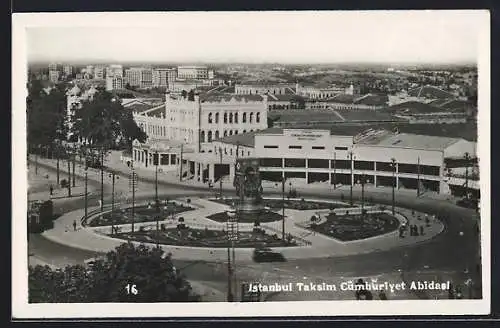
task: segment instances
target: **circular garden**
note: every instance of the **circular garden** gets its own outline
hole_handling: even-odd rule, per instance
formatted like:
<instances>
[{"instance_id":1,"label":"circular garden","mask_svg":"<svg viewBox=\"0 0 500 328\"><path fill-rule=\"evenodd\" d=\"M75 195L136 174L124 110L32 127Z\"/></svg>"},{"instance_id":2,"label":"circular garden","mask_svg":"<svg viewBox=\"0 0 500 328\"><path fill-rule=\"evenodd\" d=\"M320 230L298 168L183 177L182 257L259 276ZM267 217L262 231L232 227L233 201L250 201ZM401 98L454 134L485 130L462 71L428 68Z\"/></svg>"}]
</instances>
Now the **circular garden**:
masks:
<instances>
[{"instance_id":1,"label":"circular garden","mask_svg":"<svg viewBox=\"0 0 500 328\"><path fill-rule=\"evenodd\" d=\"M177 214L193 210L195 208L183 204L170 201L171 202L162 203L157 210L153 203L135 207L134 212L134 223L145 222L151 222L156 221L156 216L158 216L162 219L172 217ZM87 225L91 227L108 226L112 225L131 224L132 222L132 207L121 209L115 209L114 214L108 212L93 218Z\"/></svg>"},{"instance_id":2,"label":"circular garden","mask_svg":"<svg viewBox=\"0 0 500 328\"><path fill-rule=\"evenodd\" d=\"M320 210L329 209L342 208L351 207L347 204L326 202L316 201L311 201L303 199L284 199L284 205L285 209L300 210ZM283 200L281 199L267 198L269 199L262 199L262 205L270 209L274 210L283 209ZM211 201L231 206L233 206L237 204L239 200L235 198L226 198L222 199L210 199Z\"/></svg>"},{"instance_id":3,"label":"circular garden","mask_svg":"<svg viewBox=\"0 0 500 328\"><path fill-rule=\"evenodd\" d=\"M158 243L164 245L201 247L222 248L229 247L231 243L228 239L227 233L223 230L195 229L184 226L183 228L167 228L159 231L153 230L147 230L143 229L135 232L126 232L114 234L113 237L134 241L152 243ZM234 240L234 247L243 248L251 248L259 246L272 247L297 246L296 242L290 238L285 242L275 234L271 235L266 233L263 229L255 229L252 231L238 232L238 240Z\"/></svg>"},{"instance_id":4,"label":"circular garden","mask_svg":"<svg viewBox=\"0 0 500 328\"><path fill-rule=\"evenodd\" d=\"M326 221L317 224L314 219L308 227L308 228L314 231L334 238L343 241L351 241L364 239L388 233L397 230L400 224L399 220L393 216L384 212L377 213L349 214L341 216L331 212L326 218Z\"/></svg>"}]
</instances>

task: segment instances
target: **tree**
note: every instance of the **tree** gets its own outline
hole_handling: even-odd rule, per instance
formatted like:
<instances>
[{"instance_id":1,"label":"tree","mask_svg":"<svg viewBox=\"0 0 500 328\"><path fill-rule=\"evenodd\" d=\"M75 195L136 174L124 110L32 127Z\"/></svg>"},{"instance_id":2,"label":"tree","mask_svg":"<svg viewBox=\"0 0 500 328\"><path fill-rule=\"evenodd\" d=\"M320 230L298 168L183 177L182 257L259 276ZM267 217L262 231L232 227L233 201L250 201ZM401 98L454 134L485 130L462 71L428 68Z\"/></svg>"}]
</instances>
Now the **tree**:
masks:
<instances>
[{"instance_id":1,"label":"tree","mask_svg":"<svg viewBox=\"0 0 500 328\"><path fill-rule=\"evenodd\" d=\"M35 80L28 84L27 111L27 135L29 144L33 144L50 145L56 139L66 139L65 121L66 115L66 106L65 85L61 84L57 85L46 94L41 81Z\"/></svg>"},{"instance_id":2,"label":"tree","mask_svg":"<svg viewBox=\"0 0 500 328\"><path fill-rule=\"evenodd\" d=\"M34 303L71 302L181 302L200 301L199 296L193 294L191 286L182 274L179 274L173 265L170 254L164 256L163 251L157 248L149 248L143 245L136 247L131 243L125 243L108 253L105 257L96 261L90 270L82 265L69 266L62 270L53 270L47 266L29 267L29 301ZM134 284L138 294L130 292ZM129 285L129 290L127 293L127 285Z\"/></svg>"},{"instance_id":3,"label":"tree","mask_svg":"<svg viewBox=\"0 0 500 328\"><path fill-rule=\"evenodd\" d=\"M182 90L181 94L182 98L186 98L187 96L187 91L186 90Z\"/></svg>"},{"instance_id":4,"label":"tree","mask_svg":"<svg viewBox=\"0 0 500 328\"><path fill-rule=\"evenodd\" d=\"M130 150L133 140L137 139L141 142L145 141L147 136L137 125L133 118L132 112L125 110L118 99L114 98L112 94L103 90L101 90L95 94L93 98L83 102L81 107L76 109L74 117L75 122L74 127L74 132L82 138L88 141L90 146L106 148L111 148L116 147L117 143L122 142L126 144Z\"/></svg>"}]
</instances>

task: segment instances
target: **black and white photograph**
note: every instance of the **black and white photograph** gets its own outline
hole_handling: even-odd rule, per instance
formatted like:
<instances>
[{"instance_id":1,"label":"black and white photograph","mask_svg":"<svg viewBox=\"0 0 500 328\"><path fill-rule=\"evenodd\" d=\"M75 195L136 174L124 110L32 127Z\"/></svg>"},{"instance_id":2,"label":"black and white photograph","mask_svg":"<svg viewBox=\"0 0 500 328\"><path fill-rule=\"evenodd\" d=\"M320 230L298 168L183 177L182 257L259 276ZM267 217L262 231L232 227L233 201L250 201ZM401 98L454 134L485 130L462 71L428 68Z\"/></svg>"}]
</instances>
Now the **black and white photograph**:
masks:
<instances>
[{"instance_id":1,"label":"black and white photograph","mask_svg":"<svg viewBox=\"0 0 500 328\"><path fill-rule=\"evenodd\" d=\"M126 12L13 14L12 188L13 192L12 293L13 318L215 317L486 314L490 312L490 18L487 10L417 10L407 11Z\"/></svg>"}]
</instances>

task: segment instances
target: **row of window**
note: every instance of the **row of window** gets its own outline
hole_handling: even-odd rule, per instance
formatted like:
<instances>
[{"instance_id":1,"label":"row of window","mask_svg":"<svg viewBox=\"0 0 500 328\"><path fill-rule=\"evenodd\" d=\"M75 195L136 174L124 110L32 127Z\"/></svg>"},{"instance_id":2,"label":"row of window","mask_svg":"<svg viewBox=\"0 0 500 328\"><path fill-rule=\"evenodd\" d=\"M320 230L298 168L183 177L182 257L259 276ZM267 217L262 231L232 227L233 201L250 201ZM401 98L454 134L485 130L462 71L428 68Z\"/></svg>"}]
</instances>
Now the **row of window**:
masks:
<instances>
[{"instance_id":1,"label":"row of window","mask_svg":"<svg viewBox=\"0 0 500 328\"><path fill-rule=\"evenodd\" d=\"M413 164L405 164L401 163L397 165L397 172L403 173L429 175L440 176L440 167L438 166L421 165ZM260 166L265 167L273 167L282 168L284 163L284 167L295 167L306 168L306 159L285 158L284 161L280 158L260 158ZM307 159L307 168L342 169L351 169L351 160L346 160L312 159ZM376 164L376 171L382 171L391 172L395 169L390 162L353 161L353 168L356 170L375 170L375 162Z\"/></svg>"},{"instance_id":2,"label":"row of window","mask_svg":"<svg viewBox=\"0 0 500 328\"><path fill-rule=\"evenodd\" d=\"M165 126L153 125L147 125L147 129L146 130L146 126L144 123L140 123L139 125L141 129L142 130L149 135L154 134L152 135L166 136L167 134L167 130Z\"/></svg>"},{"instance_id":3,"label":"row of window","mask_svg":"<svg viewBox=\"0 0 500 328\"><path fill-rule=\"evenodd\" d=\"M280 147L277 145L264 145L263 147L266 149L277 149ZM303 147L299 145L290 145L289 144L288 149L302 149ZM312 146L311 149L316 150L325 150L325 146ZM335 150L343 151L347 151L348 149L348 147L334 147Z\"/></svg>"},{"instance_id":4,"label":"row of window","mask_svg":"<svg viewBox=\"0 0 500 328\"><path fill-rule=\"evenodd\" d=\"M247 117L248 119L248 123L260 123L261 118L260 117L260 112L255 112L257 113L249 112L251 113L244 112L242 115L242 123L247 123ZM238 113L229 113L225 112L223 115L223 120L224 124L240 123L239 122L239 120ZM219 122L219 113L214 113L216 114L210 112L208 115L208 123L211 124L213 123L218 124Z\"/></svg>"},{"instance_id":5,"label":"row of window","mask_svg":"<svg viewBox=\"0 0 500 328\"><path fill-rule=\"evenodd\" d=\"M159 165L175 165L176 163L176 154L157 154L159 155L153 153L151 158L150 159L150 164L152 161L153 165L156 165L158 161L158 157L160 157L160 161ZM141 162L145 163L147 159L146 160L147 154L145 151L139 151L134 149L133 152L133 160L136 162Z\"/></svg>"},{"instance_id":6,"label":"row of window","mask_svg":"<svg viewBox=\"0 0 500 328\"><path fill-rule=\"evenodd\" d=\"M214 131L216 132L208 131L206 134L204 130L200 132L200 142L211 142L220 138L221 136L218 130ZM223 133L223 137L225 137L239 134L239 130L224 130ZM242 133L246 133L247 131L245 128L242 132ZM249 132L253 132L255 130L251 129L250 128Z\"/></svg>"}]
</instances>

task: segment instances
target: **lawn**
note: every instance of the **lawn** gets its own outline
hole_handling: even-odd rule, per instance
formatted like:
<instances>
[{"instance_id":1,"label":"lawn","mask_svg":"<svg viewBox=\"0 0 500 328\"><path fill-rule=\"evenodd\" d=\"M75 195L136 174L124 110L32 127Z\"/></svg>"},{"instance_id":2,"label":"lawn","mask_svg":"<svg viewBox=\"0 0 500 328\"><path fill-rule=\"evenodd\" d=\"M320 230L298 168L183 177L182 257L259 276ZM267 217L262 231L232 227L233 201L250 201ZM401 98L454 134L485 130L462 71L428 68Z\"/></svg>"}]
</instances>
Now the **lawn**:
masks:
<instances>
[{"instance_id":1,"label":"lawn","mask_svg":"<svg viewBox=\"0 0 500 328\"><path fill-rule=\"evenodd\" d=\"M159 243L165 245L184 246L203 247L224 248L230 245L228 241L226 232L222 230L196 229L189 228L180 230L170 228L158 232L154 230L129 232L115 234L114 237L129 240L142 242L155 243L159 238ZM275 234L271 235L260 232L239 232L238 239L234 242L234 246L240 248L253 248L259 246L271 247L286 246L296 246L296 243L292 241L285 246L282 240Z\"/></svg>"},{"instance_id":2,"label":"lawn","mask_svg":"<svg viewBox=\"0 0 500 328\"><path fill-rule=\"evenodd\" d=\"M302 210L312 210L333 209L337 208L350 207L349 205L345 204L324 202L303 200L291 199L285 199L285 209ZM263 199L262 202L263 205L273 210L278 210L282 208L282 199ZM237 204L238 200L234 198L226 198L222 200L218 199L211 199L211 201L224 204L229 205Z\"/></svg>"},{"instance_id":3,"label":"lawn","mask_svg":"<svg viewBox=\"0 0 500 328\"><path fill-rule=\"evenodd\" d=\"M257 220L262 223L266 222L270 222L277 221L282 219L282 215L271 211L264 211L258 214L250 213L242 213L237 216L238 222L243 222L252 223ZM218 222L226 222L230 219L226 212L219 212L214 214L207 216L207 218Z\"/></svg>"},{"instance_id":4,"label":"lawn","mask_svg":"<svg viewBox=\"0 0 500 328\"><path fill-rule=\"evenodd\" d=\"M88 226L94 227L101 226L106 226L114 224L116 225L132 223L132 208L128 208L126 209L116 209L114 215L114 223L111 212L105 213L104 215L96 217L89 222ZM169 202L167 206L164 204L161 205L158 214L162 220L177 214L189 211L195 208L181 204L178 204L174 202ZM147 205L135 207L134 222L151 222L156 220L156 210L154 205Z\"/></svg>"},{"instance_id":5,"label":"lawn","mask_svg":"<svg viewBox=\"0 0 500 328\"><path fill-rule=\"evenodd\" d=\"M334 214L329 214L326 221L320 224L311 223L309 227L312 230L343 241L350 241L364 239L388 233L396 230L399 226L399 220L389 214L383 213L379 213L375 214L367 214L363 217L360 215L356 215L338 216Z\"/></svg>"}]
</instances>

